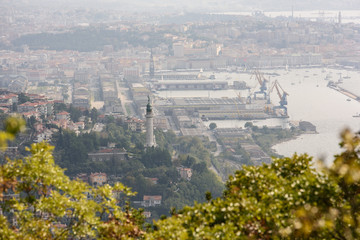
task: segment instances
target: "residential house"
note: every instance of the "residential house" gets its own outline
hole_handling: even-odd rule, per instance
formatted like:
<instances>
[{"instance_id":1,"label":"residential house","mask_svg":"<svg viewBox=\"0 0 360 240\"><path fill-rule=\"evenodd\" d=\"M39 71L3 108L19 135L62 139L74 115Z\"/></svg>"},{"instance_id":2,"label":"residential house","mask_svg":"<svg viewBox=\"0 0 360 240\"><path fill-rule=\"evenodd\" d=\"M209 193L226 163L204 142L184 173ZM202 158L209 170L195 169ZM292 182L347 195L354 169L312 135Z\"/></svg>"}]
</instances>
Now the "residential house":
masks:
<instances>
[{"instance_id":1,"label":"residential house","mask_svg":"<svg viewBox=\"0 0 360 240\"><path fill-rule=\"evenodd\" d=\"M151 212L149 211L144 211L143 214L145 217L146 218L150 218L151 216Z\"/></svg>"},{"instance_id":2,"label":"residential house","mask_svg":"<svg viewBox=\"0 0 360 240\"><path fill-rule=\"evenodd\" d=\"M107 174L105 173L101 173L101 172L99 173L91 173L89 177L90 184L96 186L100 186L106 183L107 181Z\"/></svg>"},{"instance_id":3,"label":"residential house","mask_svg":"<svg viewBox=\"0 0 360 240\"><path fill-rule=\"evenodd\" d=\"M133 117L134 118L130 118L126 120L125 121L126 125L127 124L128 129L133 130L131 131L143 132L145 129L145 123L144 121Z\"/></svg>"},{"instance_id":4,"label":"residential house","mask_svg":"<svg viewBox=\"0 0 360 240\"><path fill-rule=\"evenodd\" d=\"M55 115L56 120L69 120L70 118L70 113L66 112L67 111L63 111L58 113Z\"/></svg>"},{"instance_id":5,"label":"residential house","mask_svg":"<svg viewBox=\"0 0 360 240\"><path fill-rule=\"evenodd\" d=\"M182 178L186 180L190 181L192 176L192 169L190 168L178 167L176 168L179 173L181 177Z\"/></svg>"},{"instance_id":6,"label":"residential house","mask_svg":"<svg viewBox=\"0 0 360 240\"><path fill-rule=\"evenodd\" d=\"M76 179L82 180L82 181L87 183L89 179L87 174L85 173L78 173L75 178Z\"/></svg>"},{"instance_id":7,"label":"residential house","mask_svg":"<svg viewBox=\"0 0 360 240\"><path fill-rule=\"evenodd\" d=\"M88 153L88 156L91 161L98 162L116 160L126 160L128 156L127 152L123 150L117 149L102 149L100 150L92 153Z\"/></svg>"},{"instance_id":8,"label":"residential house","mask_svg":"<svg viewBox=\"0 0 360 240\"><path fill-rule=\"evenodd\" d=\"M162 197L163 196L157 195L152 195L154 196L148 195L144 195L143 198L143 200L141 204L144 207L154 207L159 206L161 205Z\"/></svg>"}]
</instances>

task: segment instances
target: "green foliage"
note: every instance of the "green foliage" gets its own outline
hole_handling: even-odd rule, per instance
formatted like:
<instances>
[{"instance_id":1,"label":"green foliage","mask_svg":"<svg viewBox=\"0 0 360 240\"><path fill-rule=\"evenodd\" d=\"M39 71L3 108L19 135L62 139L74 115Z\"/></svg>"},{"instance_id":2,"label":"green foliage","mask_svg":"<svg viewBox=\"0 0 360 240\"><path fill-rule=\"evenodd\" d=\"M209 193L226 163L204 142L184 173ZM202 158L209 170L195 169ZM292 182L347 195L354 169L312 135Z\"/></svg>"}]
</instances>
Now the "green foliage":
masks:
<instances>
[{"instance_id":1,"label":"green foliage","mask_svg":"<svg viewBox=\"0 0 360 240\"><path fill-rule=\"evenodd\" d=\"M93 188L85 183L71 180L64 174L64 170L55 165L52 153L53 147L44 143L34 144L27 150L32 154L22 160L8 160L0 168L0 202L2 214L0 216L0 235L2 239L80 239L84 238L119 239L139 239L145 234L141 229L143 218L140 211L133 210L128 205L123 208L118 205L120 199L115 197L115 193L121 193L121 199L134 195L128 188L117 182L113 187L106 185L97 188ZM7 120L6 133L3 137L9 140L24 127L25 121L13 118Z\"/></svg>"},{"instance_id":2,"label":"green foliage","mask_svg":"<svg viewBox=\"0 0 360 240\"><path fill-rule=\"evenodd\" d=\"M210 123L209 127L211 131L212 130L213 130L217 127L216 123Z\"/></svg>"},{"instance_id":3,"label":"green foliage","mask_svg":"<svg viewBox=\"0 0 360 240\"><path fill-rule=\"evenodd\" d=\"M70 114L70 117L73 122L78 122L79 118L83 115L82 114L81 110L78 110L80 109L73 107L71 104L68 110Z\"/></svg>"},{"instance_id":4,"label":"green foliage","mask_svg":"<svg viewBox=\"0 0 360 240\"><path fill-rule=\"evenodd\" d=\"M271 128L266 127L268 126L264 126L261 128L256 127L258 126L253 126L252 129L253 132L252 137L255 142L262 148L262 150L271 156L279 157L279 155L278 155L271 150L271 148L274 144L293 138L299 134L297 131L287 130L289 129Z\"/></svg>"},{"instance_id":5,"label":"green foliage","mask_svg":"<svg viewBox=\"0 0 360 240\"><path fill-rule=\"evenodd\" d=\"M196 137L180 137L178 140L179 146L179 150L178 148L179 153L189 154L208 163L210 163L210 155L209 151L205 147L203 143L200 138Z\"/></svg>"},{"instance_id":6,"label":"green foliage","mask_svg":"<svg viewBox=\"0 0 360 240\"><path fill-rule=\"evenodd\" d=\"M254 126L252 122L246 122L244 126L246 128L252 128Z\"/></svg>"},{"instance_id":7,"label":"green foliage","mask_svg":"<svg viewBox=\"0 0 360 240\"><path fill-rule=\"evenodd\" d=\"M90 113L90 117L92 121L93 122L97 122L97 119L99 114L96 108L92 108Z\"/></svg>"},{"instance_id":8,"label":"green foliage","mask_svg":"<svg viewBox=\"0 0 360 240\"><path fill-rule=\"evenodd\" d=\"M10 117L6 119L3 124L4 124L5 131L0 131L0 147L1 149L5 149L7 146L8 145L8 141L16 139L15 138L15 136L16 134L25 130L25 120L22 118L12 117Z\"/></svg>"},{"instance_id":9,"label":"green foliage","mask_svg":"<svg viewBox=\"0 0 360 240\"><path fill-rule=\"evenodd\" d=\"M117 184L113 187L106 185L98 188L94 188L82 182L72 181L64 174L64 170L55 165L52 153L54 148L45 143L33 144L29 150L31 155L21 160L8 160L0 168L0 201L3 214L0 218L0 234L2 239L67 239L71 238L124 239L304 239L360 239L360 135L347 130L342 133L341 147L346 150L335 157L334 165L327 167L322 165L316 170L310 163L314 160L305 154L282 159L274 158L272 164L259 166L245 166L227 181L225 191L220 199L221 187L207 167L206 163L188 155L181 156L179 161L192 167L193 175L190 181L180 179L175 168L165 161L161 167L143 168L141 163L129 166L132 173L125 176L124 181L139 188L143 194L147 193L162 194L164 200L162 206L156 209L150 209L157 215L167 214L172 206L172 216L156 222L153 229L146 233L142 231L143 218L140 211L133 210L128 205L120 207L118 203L135 194L121 184ZM0 133L2 146L12 139L25 125L24 121L11 117L5 126L8 131ZM144 155L160 158L168 154L162 149L148 149ZM197 139L183 139L182 146L186 147L187 140L201 147ZM159 177L159 183L155 186L145 177ZM191 198L201 201L208 200L204 203L195 203L194 207L183 206L192 204ZM121 192L121 198L115 198L114 192ZM14 227L11 219L16 219L18 226Z\"/></svg>"},{"instance_id":10,"label":"green foliage","mask_svg":"<svg viewBox=\"0 0 360 240\"><path fill-rule=\"evenodd\" d=\"M68 110L66 104L62 103L55 102L54 105L54 112L57 113L64 111L67 111Z\"/></svg>"},{"instance_id":11,"label":"green foliage","mask_svg":"<svg viewBox=\"0 0 360 240\"><path fill-rule=\"evenodd\" d=\"M60 166L67 168L67 174L73 175L79 172L89 172L85 169L88 169L87 165L88 153L94 151L98 149L101 141L99 134L93 132L91 133L87 133L77 136L74 132L61 129L58 133L53 135L53 140L56 144L55 155L56 160Z\"/></svg>"},{"instance_id":12,"label":"green foliage","mask_svg":"<svg viewBox=\"0 0 360 240\"><path fill-rule=\"evenodd\" d=\"M305 155L295 155L291 158L275 159L271 165L256 166L249 166L231 176L226 184L226 189L222 198L212 199L207 195L209 202L202 204L197 204L193 207L186 207L168 219L157 222L153 233L146 235L147 239L359 239L360 227L359 221L360 215L360 161L359 157L360 149L360 137L346 130L342 135L344 141L340 144L346 149L342 154L335 156L334 164L330 167L324 167L320 170L315 170L311 164L312 158Z\"/></svg>"},{"instance_id":13,"label":"green foliage","mask_svg":"<svg viewBox=\"0 0 360 240\"><path fill-rule=\"evenodd\" d=\"M146 152L143 155L141 159L141 161L144 165L145 167L150 168L161 166L166 166L168 167L172 165L171 160L171 156L169 152L165 149L156 148L152 147L154 148L147 148Z\"/></svg>"},{"instance_id":14,"label":"green foliage","mask_svg":"<svg viewBox=\"0 0 360 240\"><path fill-rule=\"evenodd\" d=\"M114 196L114 191L122 192L124 197L134 195L129 190L121 184L117 184L113 187L106 185L95 189L85 183L71 180L64 174L63 170L55 165L52 156L52 147L44 143L31 145L31 156L21 160L10 160L1 167L2 185L2 210L5 214L1 216L0 231L3 238L10 239L60 239L97 237L105 239L120 239L141 236L142 232L139 226L141 218L132 216L130 208L125 212L117 205L118 201ZM20 228L14 230L8 220L8 219L15 218ZM9 193L20 197L7 198ZM93 196L90 200L88 196ZM8 210L13 208L13 212ZM140 214L136 212L132 214Z\"/></svg>"},{"instance_id":15,"label":"green foliage","mask_svg":"<svg viewBox=\"0 0 360 240\"><path fill-rule=\"evenodd\" d=\"M20 93L18 96L18 104L22 104L26 102L30 101L30 98L23 93Z\"/></svg>"}]
</instances>

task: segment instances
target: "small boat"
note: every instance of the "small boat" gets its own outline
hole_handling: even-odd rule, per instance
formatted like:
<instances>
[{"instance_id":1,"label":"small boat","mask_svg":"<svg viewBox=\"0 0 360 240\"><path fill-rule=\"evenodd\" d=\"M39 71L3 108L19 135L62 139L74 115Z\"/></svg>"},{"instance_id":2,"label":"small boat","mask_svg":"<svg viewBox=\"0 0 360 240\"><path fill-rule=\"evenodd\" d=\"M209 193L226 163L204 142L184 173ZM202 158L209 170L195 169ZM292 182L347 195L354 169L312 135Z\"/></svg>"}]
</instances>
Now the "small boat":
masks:
<instances>
[{"instance_id":1,"label":"small boat","mask_svg":"<svg viewBox=\"0 0 360 240\"><path fill-rule=\"evenodd\" d=\"M358 112L355 116L354 114L353 117L360 117L360 114Z\"/></svg>"},{"instance_id":2,"label":"small boat","mask_svg":"<svg viewBox=\"0 0 360 240\"><path fill-rule=\"evenodd\" d=\"M350 97L349 99L348 97L347 101L351 101Z\"/></svg>"}]
</instances>

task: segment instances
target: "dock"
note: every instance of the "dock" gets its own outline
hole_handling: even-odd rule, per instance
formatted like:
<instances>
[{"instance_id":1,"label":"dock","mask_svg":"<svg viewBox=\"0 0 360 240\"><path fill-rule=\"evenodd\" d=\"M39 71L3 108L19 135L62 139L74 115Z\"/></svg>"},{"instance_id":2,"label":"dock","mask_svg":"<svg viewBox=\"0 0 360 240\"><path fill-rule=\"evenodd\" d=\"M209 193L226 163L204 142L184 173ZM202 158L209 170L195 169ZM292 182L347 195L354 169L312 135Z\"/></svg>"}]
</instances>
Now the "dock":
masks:
<instances>
[{"instance_id":1,"label":"dock","mask_svg":"<svg viewBox=\"0 0 360 240\"><path fill-rule=\"evenodd\" d=\"M358 96L355 94L345 89L334 84L329 84L328 87L333 89L352 99L357 101L360 102L360 96Z\"/></svg>"},{"instance_id":2,"label":"dock","mask_svg":"<svg viewBox=\"0 0 360 240\"><path fill-rule=\"evenodd\" d=\"M259 119L263 119L275 117L279 117L276 113L272 104L267 103L267 101L259 99L257 100L253 100L252 103L247 103L245 98L211 98L195 97L193 98L174 98L162 103L162 104L158 101L156 105L158 110L165 111L171 111L177 109L182 109L187 112L187 114L192 116L197 115L205 119L215 120L238 119L244 120Z\"/></svg>"}]
</instances>

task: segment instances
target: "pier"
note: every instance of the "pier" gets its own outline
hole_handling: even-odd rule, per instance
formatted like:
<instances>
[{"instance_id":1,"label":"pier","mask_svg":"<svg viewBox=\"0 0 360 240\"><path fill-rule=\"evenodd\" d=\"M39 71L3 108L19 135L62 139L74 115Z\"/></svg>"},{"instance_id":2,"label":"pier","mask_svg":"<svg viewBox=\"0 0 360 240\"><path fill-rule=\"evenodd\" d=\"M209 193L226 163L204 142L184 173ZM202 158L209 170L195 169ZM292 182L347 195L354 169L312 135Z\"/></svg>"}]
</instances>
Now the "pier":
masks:
<instances>
[{"instance_id":1,"label":"pier","mask_svg":"<svg viewBox=\"0 0 360 240\"><path fill-rule=\"evenodd\" d=\"M357 101L360 102L360 96L358 96L355 94L349 91L334 84L328 84L328 87L333 89L352 99Z\"/></svg>"}]
</instances>

